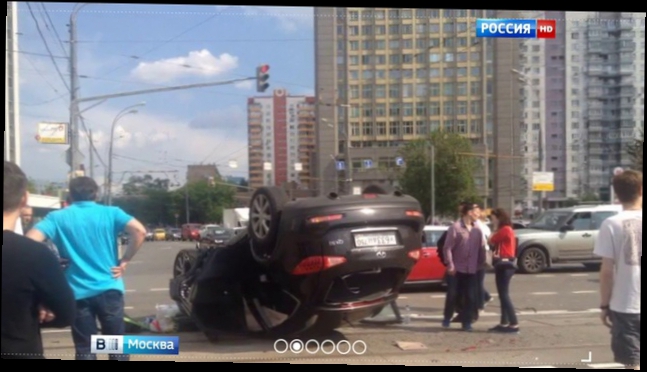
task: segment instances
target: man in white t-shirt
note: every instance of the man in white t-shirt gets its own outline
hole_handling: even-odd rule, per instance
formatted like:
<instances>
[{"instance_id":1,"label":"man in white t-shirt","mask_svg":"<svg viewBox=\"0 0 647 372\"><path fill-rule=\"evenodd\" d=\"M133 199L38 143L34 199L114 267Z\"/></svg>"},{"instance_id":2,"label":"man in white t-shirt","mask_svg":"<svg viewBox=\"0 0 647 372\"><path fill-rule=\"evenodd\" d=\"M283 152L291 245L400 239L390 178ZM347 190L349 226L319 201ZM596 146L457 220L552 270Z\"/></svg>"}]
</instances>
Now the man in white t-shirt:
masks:
<instances>
[{"instance_id":1,"label":"man in white t-shirt","mask_svg":"<svg viewBox=\"0 0 647 372\"><path fill-rule=\"evenodd\" d=\"M641 287L642 229L643 176L641 172L633 171L626 171L614 177L613 186L615 194L623 206L623 211L617 215L609 218L602 223L595 245L594 254L602 258L600 281L602 322L611 329L612 338L611 346L616 362L625 365L626 369L640 370L640 333Z\"/></svg>"}]
</instances>

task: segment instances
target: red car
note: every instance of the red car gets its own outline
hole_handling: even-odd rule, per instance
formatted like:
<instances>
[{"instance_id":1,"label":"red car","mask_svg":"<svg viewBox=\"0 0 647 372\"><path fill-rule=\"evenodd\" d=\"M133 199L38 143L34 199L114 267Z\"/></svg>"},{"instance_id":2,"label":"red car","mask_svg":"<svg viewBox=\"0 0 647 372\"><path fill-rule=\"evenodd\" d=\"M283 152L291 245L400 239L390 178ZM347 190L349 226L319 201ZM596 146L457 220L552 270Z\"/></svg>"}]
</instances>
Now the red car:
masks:
<instances>
[{"instance_id":1,"label":"red car","mask_svg":"<svg viewBox=\"0 0 647 372\"><path fill-rule=\"evenodd\" d=\"M200 228L203 226L199 224L183 224L182 227L181 232L181 236L183 241L199 241L200 239Z\"/></svg>"},{"instance_id":2,"label":"red car","mask_svg":"<svg viewBox=\"0 0 647 372\"><path fill-rule=\"evenodd\" d=\"M442 235L448 228L447 226L426 226L424 229L424 239L421 256L419 260L414 266L404 285L416 285L439 284L443 283L446 270L445 266L441 263L437 253L436 243Z\"/></svg>"}]
</instances>

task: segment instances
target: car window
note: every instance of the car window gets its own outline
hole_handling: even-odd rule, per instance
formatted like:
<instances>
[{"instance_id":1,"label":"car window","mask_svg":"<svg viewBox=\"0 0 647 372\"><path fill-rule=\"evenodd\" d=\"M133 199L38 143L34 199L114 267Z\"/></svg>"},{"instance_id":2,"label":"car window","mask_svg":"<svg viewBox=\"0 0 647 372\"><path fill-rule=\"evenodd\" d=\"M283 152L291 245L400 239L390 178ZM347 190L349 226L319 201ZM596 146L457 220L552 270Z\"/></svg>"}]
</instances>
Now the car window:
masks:
<instances>
[{"instance_id":1,"label":"car window","mask_svg":"<svg viewBox=\"0 0 647 372\"><path fill-rule=\"evenodd\" d=\"M444 232L445 231L425 231L425 235L424 246L427 247L436 247L438 241Z\"/></svg>"},{"instance_id":2,"label":"car window","mask_svg":"<svg viewBox=\"0 0 647 372\"><path fill-rule=\"evenodd\" d=\"M592 217L592 221L591 225L593 230L599 230L604 220L617 214L617 212L607 211L603 212L598 212L594 213Z\"/></svg>"},{"instance_id":3,"label":"car window","mask_svg":"<svg viewBox=\"0 0 647 372\"><path fill-rule=\"evenodd\" d=\"M580 213L576 213L573 217L568 224L572 227L573 231L587 231L592 229L592 213L588 212L584 212Z\"/></svg>"},{"instance_id":4,"label":"car window","mask_svg":"<svg viewBox=\"0 0 647 372\"><path fill-rule=\"evenodd\" d=\"M549 210L540 215L536 220L531 223L528 227L532 229L546 230L551 231L556 231L563 226L566 221L572 216L572 213L567 211L551 211Z\"/></svg>"}]
</instances>

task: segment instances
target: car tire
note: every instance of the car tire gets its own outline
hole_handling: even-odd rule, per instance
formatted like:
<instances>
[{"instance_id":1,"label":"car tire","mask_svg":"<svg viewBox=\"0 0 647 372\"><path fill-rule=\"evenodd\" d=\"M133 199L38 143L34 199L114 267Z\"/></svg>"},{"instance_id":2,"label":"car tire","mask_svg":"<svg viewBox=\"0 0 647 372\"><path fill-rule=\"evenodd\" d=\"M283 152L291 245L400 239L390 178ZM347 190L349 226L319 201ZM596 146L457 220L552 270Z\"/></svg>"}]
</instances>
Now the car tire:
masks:
<instances>
[{"instance_id":1,"label":"car tire","mask_svg":"<svg viewBox=\"0 0 647 372\"><path fill-rule=\"evenodd\" d=\"M173 278L176 278L180 276L185 275L196 262L199 256L199 252L195 250L191 249L185 249L178 252L174 261L173 268ZM180 311L182 315L189 316L191 313L191 309L184 303L178 300L177 304Z\"/></svg>"},{"instance_id":2,"label":"car tire","mask_svg":"<svg viewBox=\"0 0 647 372\"><path fill-rule=\"evenodd\" d=\"M257 190L253 195L250 202L250 210L248 230L251 241L251 247L252 253L256 261L263 264L270 262L272 257L280 224L280 218L283 208L289 200L287 193L282 189L278 187L264 187Z\"/></svg>"},{"instance_id":3,"label":"car tire","mask_svg":"<svg viewBox=\"0 0 647 372\"><path fill-rule=\"evenodd\" d=\"M523 250L519 257L518 262L519 269L522 273L529 274L538 274L544 271L548 266L548 257L544 250L539 247L530 247Z\"/></svg>"}]
</instances>

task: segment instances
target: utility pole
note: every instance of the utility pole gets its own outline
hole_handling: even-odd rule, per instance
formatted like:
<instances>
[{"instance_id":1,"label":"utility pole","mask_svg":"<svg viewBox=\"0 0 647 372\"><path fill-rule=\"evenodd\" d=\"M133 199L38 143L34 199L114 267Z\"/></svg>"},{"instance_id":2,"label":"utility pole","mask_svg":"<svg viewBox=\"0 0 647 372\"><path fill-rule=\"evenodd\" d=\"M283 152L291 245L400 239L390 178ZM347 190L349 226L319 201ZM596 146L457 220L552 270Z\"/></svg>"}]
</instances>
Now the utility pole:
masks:
<instances>
[{"instance_id":1,"label":"utility pole","mask_svg":"<svg viewBox=\"0 0 647 372\"><path fill-rule=\"evenodd\" d=\"M89 144L89 165L90 169L89 170L89 174L90 178L94 179L94 167L95 169L94 160L93 141L93 137L92 130L89 130L88 136Z\"/></svg>"},{"instance_id":2,"label":"utility pole","mask_svg":"<svg viewBox=\"0 0 647 372\"><path fill-rule=\"evenodd\" d=\"M436 192L435 169L435 148L434 144L430 141L430 159L431 163L430 168L431 185L430 190L431 194L430 200L431 204L430 215L430 224L434 224L435 213L436 209Z\"/></svg>"},{"instance_id":3,"label":"utility pole","mask_svg":"<svg viewBox=\"0 0 647 372\"><path fill-rule=\"evenodd\" d=\"M77 40L77 14L81 7L77 7L72 13L70 17L69 31L70 43L70 75L71 79L70 83L70 115L69 132L70 144L68 161L70 166L71 178L75 177L75 173L80 167L81 159L79 159L80 150L79 145L78 109L77 95L78 91L78 71Z\"/></svg>"},{"instance_id":4,"label":"utility pole","mask_svg":"<svg viewBox=\"0 0 647 372\"><path fill-rule=\"evenodd\" d=\"M184 188L185 188L185 201L186 219L186 223L189 224L190 224L190 212L189 193L189 186L188 179L187 177L187 181Z\"/></svg>"}]
</instances>

